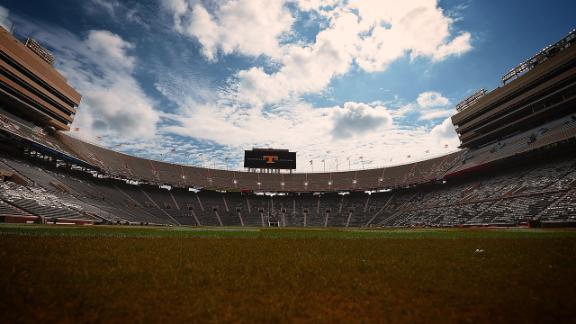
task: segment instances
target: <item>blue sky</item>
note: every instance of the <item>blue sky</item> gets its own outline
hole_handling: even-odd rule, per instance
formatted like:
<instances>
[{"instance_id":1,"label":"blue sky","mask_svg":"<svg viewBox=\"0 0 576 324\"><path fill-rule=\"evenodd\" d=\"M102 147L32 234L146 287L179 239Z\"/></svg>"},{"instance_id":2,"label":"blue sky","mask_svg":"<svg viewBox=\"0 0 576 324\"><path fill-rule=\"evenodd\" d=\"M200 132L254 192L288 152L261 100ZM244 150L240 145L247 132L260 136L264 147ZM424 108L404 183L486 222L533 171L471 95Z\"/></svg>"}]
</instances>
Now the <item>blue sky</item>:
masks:
<instances>
[{"instance_id":1,"label":"blue sky","mask_svg":"<svg viewBox=\"0 0 576 324\"><path fill-rule=\"evenodd\" d=\"M422 159L456 150L459 144L449 120L455 104L480 88L494 89L505 72L573 29L576 4L569 1L447 1L421 0L406 1L232 0L222 1L176 0L123 1L114 0L58 1L35 1L34 5L20 1L4 0L0 6L0 24L13 28L19 39L31 35L56 54L56 66L84 96L71 134L117 150L145 157L182 163L241 169L242 150L257 146L288 148L298 152L298 171L344 170L350 168L373 167L397 164Z\"/></svg>"}]
</instances>

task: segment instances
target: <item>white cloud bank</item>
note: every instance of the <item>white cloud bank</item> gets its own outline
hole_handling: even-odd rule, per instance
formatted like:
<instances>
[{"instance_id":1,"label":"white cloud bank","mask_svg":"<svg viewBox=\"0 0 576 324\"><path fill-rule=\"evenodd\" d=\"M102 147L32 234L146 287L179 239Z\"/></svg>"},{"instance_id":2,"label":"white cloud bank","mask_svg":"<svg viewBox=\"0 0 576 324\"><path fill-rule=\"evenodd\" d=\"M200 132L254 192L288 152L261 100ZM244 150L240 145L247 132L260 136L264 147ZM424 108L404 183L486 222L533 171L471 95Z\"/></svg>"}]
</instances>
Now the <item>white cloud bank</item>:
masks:
<instances>
[{"instance_id":1,"label":"white cloud bank","mask_svg":"<svg viewBox=\"0 0 576 324\"><path fill-rule=\"evenodd\" d=\"M219 52L224 55L234 53L251 56L265 55L280 66L277 71L267 72L261 67L254 67L238 72L235 87L239 100L254 105L275 103L302 95L319 92L325 89L333 78L347 73L355 65L367 72L382 72L394 61L408 55L413 59L421 57L436 61L465 53L471 49L471 36L468 32L452 33L453 19L445 15L436 0L390 1L372 0L343 1L291 0L266 1L262 0L231 0L216 2L209 2L209 6L198 2L189 3L184 0L163 0L164 6L174 17L174 28L178 32L196 39L202 47L204 55L210 60L215 61ZM295 17L286 7L290 3L295 5L302 11L312 11L328 20L328 25L317 34L314 43L295 42L283 44L279 41L291 31Z\"/></svg>"},{"instance_id":2,"label":"white cloud bank","mask_svg":"<svg viewBox=\"0 0 576 324\"><path fill-rule=\"evenodd\" d=\"M452 123L451 118L446 118L441 124L437 125L431 130L430 134L432 139L436 141L437 144L442 144L447 145L453 147L457 147L460 143L456 132Z\"/></svg>"},{"instance_id":3,"label":"white cloud bank","mask_svg":"<svg viewBox=\"0 0 576 324\"><path fill-rule=\"evenodd\" d=\"M384 130L392 126L392 116L385 106L372 106L362 103L348 102L342 107L334 110L333 125L332 134L335 139L346 139L355 136L361 136L367 134Z\"/></svg>"},{"instance_id":4,"label":"white cloud bank","mask_svg":"<svg viewBox=\"0 0 576 324\"><path fill-rule=\"evenodd\" d=\"M428 108L446 106L450 104L450 101L438 92L432 91L428 91L422 93L418 95L417 100L418 105L423 108Z\"/></svg>"},{"instance_id":5,"label":"white cloud bank","mask_svg":"<svg viewBox=\"0 0 576 324\"><path fill-rule=\"evenodd\" d=\"M174 26L177 31L185 35L196 38L202 46L203 53L208 60L216 61L218 52L224 54L239 53L254 56L264 55L276 57L280 54L279 38L290 30L294 19L282 1L256 0L239 0L225 1L212 4L213 9L210 13L207 8L199 2L189 2L182 0L163 0L163 6L174 15Z\"/></svg>"},{"instance_id":6,"label":"white cloud bank","mask_svg":"<svg viewBox=\"0 0 576 324\"><path fill-rule=\"evenodd\" d=\"M352 168L360 168L360 155L367 161L373 161L371 167L403 163L456 149L458 142L449 118L432 129L425 127L407 127L395 123L392 114L393 110L379 103L369 104L353 102L346 102L341 106L318 108L302 102L292 102L289 107L279 106L273 111L268 112L257 109L247 109L228 105L223 106L200 105L192 101L182 104L183 112L164 116L174 122L171 126L162 127L160 131L167 134L173 134L218 143L240 154L242 150L254 146L289 148L298 152L299 161L318 160L325 159L330 161L327 165L327 170L336 170L336 159L339 159L341 169L347 157L351 157ZM299 171L310 170L308 164L302 162L298 167ZM417 106L416 101L412 105Z\"/></svg>"},{"instance_id":7,"label":"white cloud bank","mask_svg":"<svg viewBox=\"0 0 576 324\"><path fill-rule=\"evenodd\" d=\"M452 116L455 112L454 108L450 106L451 103L449 99L444 97L441 93L432 91L420 93L416 101L419 107L419 120L435 120Z\"/></svg>"},{"instance_id":8,"label":"white cloud bank","mask_svg":"<svg viewBox=\"0 0 576 324\"><path fill-rule=\"evenodd\" d=\"M91 72L80 72L68 63L63 63L64 72L83 95L83 100L73 126L81 129L84 136L93 137L101 135L118 135L127 139L152 138L156 133L156 125L159 120L159 114L154 110L152 100L145 94L132 74L137 60L128 53L135 46L124 40L119 36L108 31L94 31L89 32L87 38L81 41L80 47L86 50L81 52L71 62L77 62L84 66L91 66Z\"/></svg>"}]
</instances>

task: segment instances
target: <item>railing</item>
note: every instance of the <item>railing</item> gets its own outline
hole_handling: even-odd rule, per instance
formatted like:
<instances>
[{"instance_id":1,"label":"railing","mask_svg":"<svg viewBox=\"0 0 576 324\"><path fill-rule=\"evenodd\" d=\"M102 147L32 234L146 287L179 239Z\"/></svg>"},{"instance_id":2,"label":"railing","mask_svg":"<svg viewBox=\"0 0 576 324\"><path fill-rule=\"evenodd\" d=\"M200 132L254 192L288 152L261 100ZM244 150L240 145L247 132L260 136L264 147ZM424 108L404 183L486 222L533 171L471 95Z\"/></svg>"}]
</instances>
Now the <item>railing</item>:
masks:
<instances>
[{"instance_id":1,"label":"railing","mask_svg":"<svg viewBox=\"0 0 576 324\"><path fill-rule=\"evenodd\" d=\"M509 71L502 76L502 84L505 84L515 79L519 76L525 73L546 60L551 57L555 55L559 52L573 45L576 41L576 29L573 29L570 33L559 41L553 44L546 47L539 52L538 53Z\"/></svg>"},{"instance_id":2,"label":"railing","mask_svg":"<svg viewBox=\"0 0 576 324\"><path fill-rule=\"evenodd\" d=\"M475 103L483 96L487 93L486 89L482 88L456 105L456 110L459 112L469 107Z\"/></svg>"}]
</instances>

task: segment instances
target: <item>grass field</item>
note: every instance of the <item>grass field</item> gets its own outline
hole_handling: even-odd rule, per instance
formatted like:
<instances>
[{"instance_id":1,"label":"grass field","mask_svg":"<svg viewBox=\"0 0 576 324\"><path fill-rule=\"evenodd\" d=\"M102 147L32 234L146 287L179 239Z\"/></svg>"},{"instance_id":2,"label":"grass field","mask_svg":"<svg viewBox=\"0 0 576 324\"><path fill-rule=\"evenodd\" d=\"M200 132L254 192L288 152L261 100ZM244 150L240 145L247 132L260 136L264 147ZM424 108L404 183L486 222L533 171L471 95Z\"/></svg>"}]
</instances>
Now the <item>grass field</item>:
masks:
<instances>
[{"instance_id":1,"label":"grass field","mask_svg":"<svg viewBox=\"0 0 576 324\"><path fill-rule=\"evenodd\" d=\"M504 230L392 230L212 229L185 228L30 226L1 225L0 230L0 322L175 322L192 321L215 322L533 322L572 322L576 297L576 231L512 229Z\"/></svg>"}]
</instances>

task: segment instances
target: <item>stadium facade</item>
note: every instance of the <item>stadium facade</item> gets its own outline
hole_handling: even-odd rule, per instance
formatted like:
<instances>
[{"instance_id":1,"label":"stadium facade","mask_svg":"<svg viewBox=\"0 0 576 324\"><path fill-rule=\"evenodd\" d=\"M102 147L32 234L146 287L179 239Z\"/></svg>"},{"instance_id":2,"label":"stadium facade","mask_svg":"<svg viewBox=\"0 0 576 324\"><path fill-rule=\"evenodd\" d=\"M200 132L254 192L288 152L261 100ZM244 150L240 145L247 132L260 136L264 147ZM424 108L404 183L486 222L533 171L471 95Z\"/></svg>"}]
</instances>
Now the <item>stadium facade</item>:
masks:
<instances>
[{"instance_id":1,"label":"stadium facade","mask_svg":"<svg viewBox=\"0 0 576 324\"><path fill-rule=\"evenodd\" d=\"M13 37L7 30L0 26L0 102L5 110L32 122L41 127L51 127L57 130L69 130L81 98L80 94L68 84L65 78L52 66L54 57L34 40L29 38L25 44Z\"/></svg>"},{"instance_id":2,"label":"stadium facade","mask_svg":"<svg viewBox=\"0 0 576 324\"><path fill-rule=\"evenodd\" d=\"M576 59L575 32L547 48L505 75L502 86L490 92L481 90L459 104L452 120L462 143L460 151L431 159L392 167L340 172L306 173L258 173L195 167L151 160L128 155L82 141L65 133L73 119L80 96L52 66L50 54L32 40L27 47L2 29L0 42L2 75L0 97L0 175L5 181L0 183L0 217L7 221L152 224L210 226L301 226L338 227L403 226L463 226L572 225L576 220L576 112L574 99L576 95Z\"/></svg>"},{"instance_id":3,"label":"stadium facade","mask_svg":"<svg viewBox=\"0 0 576 324\"><path fill-rule=\"evenodd\" d=\"M453 123L460 138L463 147L474 149L496 142L513 134L526 131L553 121L573 113L576 102L576 71L574 58L576 54L576 33L573 31L560 41L548 47L520 66L525 74L519 78L516 74L512 74L517 68L506 74L502 79L506 84L486 94L483 90L474 94L457 107L457 112L452 118ZM517 78L511 80L512 75Z\"/></svg>"}]
</instances>

